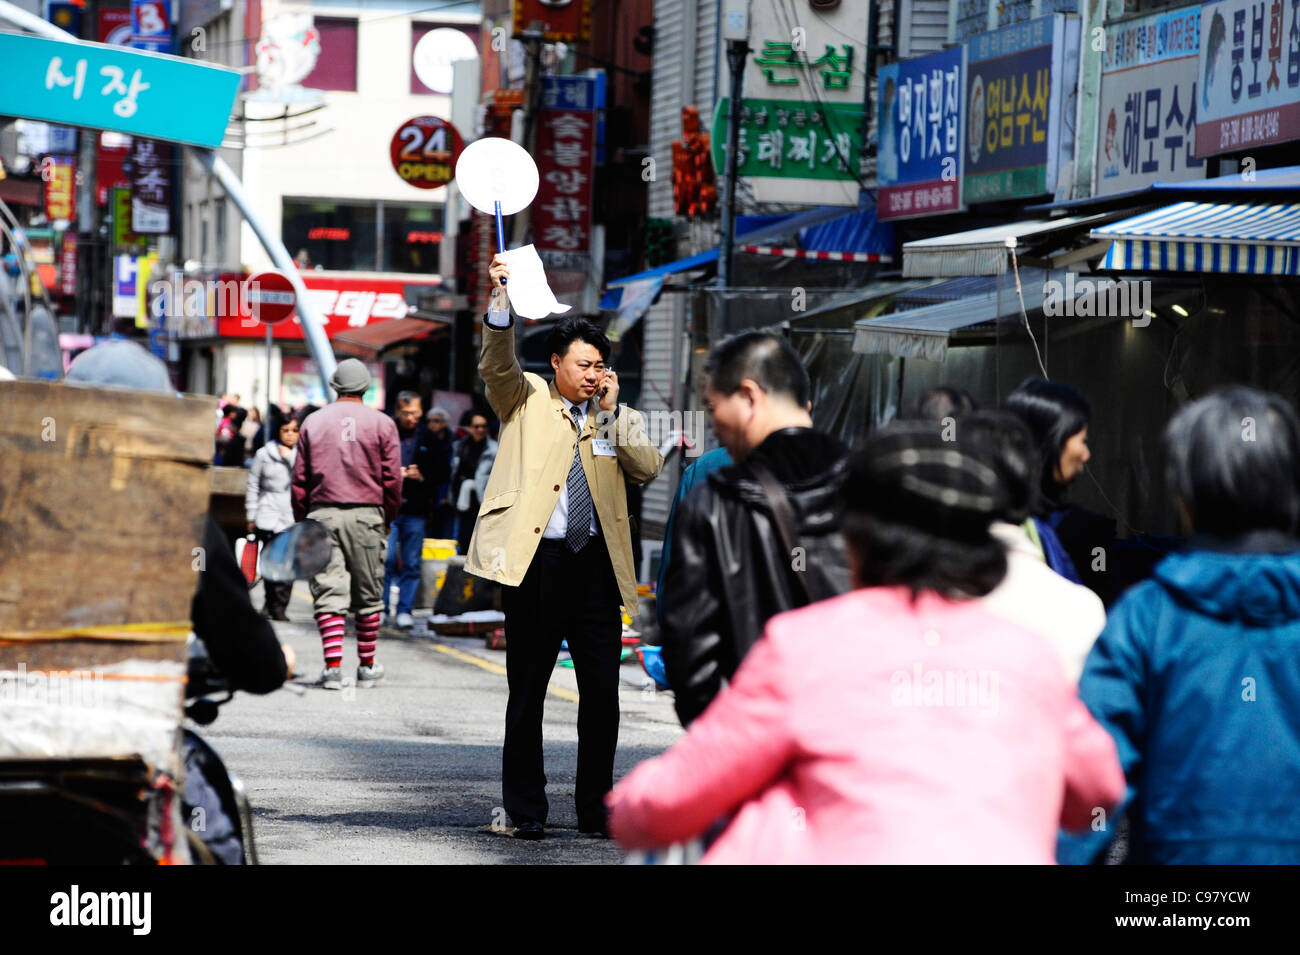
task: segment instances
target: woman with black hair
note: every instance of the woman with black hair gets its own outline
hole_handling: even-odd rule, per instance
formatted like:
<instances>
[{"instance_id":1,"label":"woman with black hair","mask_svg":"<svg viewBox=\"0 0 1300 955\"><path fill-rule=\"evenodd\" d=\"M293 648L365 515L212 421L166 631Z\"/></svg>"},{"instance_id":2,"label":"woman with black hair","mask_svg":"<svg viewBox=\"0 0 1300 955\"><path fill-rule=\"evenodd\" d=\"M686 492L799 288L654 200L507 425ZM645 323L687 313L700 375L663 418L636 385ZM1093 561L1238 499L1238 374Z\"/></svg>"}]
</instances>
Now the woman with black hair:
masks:
<instances>
[{"instance_id":1,"label":"woman with black hair","mask_svg":"<svg viewBox=\"0 0 1300 955\"><path fill-rule=\"evenodd\" d=\"M1112 742L1081 705L1054 649L1042 636L992 613L979 601L1006 575L1007 556L989 524L1009 506L1008 494L992 464L961 432L950 442L929 422L907 422L877 431L853 460L845 487L843 523L857 590L774 617L729 684L669 752L640 766L609 795L611 833L626 847L644 848L685 841L706 832L721 815L731 818L702 861L716 863L1053 863L1058 824L1084 829L1098 806L1110 807L1124 785Z\"/></svg>"},{"instance_id":2,"label":"woman with black hair","mask_svg":"<svg viewBox=\"0 0 1300 955\"><path fill-rule=\"evenodd\" d=\"M1300 425L1292 408L1278 396L1239 386L1222 389L1181 409L1165 428L1168 482L1191 539L1188 549L1159 562L1152 578L1130 589L1116 604L1086 664L1079 688L1082 701L1115 739L1128 782L1129 863L1219 865L1300 864L1300 595ZM1111 832L1062 843L1061 861L1089 862L1101 853Z\"/></svg>"},{"instance_id":3,"label":"woman with black hair","mask_svg":"<svg viewBox=\"0 0 1300 955\"><path fill-rule=\"evenodd\" d=\"M982 598L986 607L995 613L1043 635L1056 648L1069 679L1077 682L1089 651L1105 625L1106 613L1100 598L1088 588L1068 580L1050 568L1024 528L1037 502L1040 482L1039 451L1028 429L1018 416L1005 411L981 411L961 417L959 428L994 467L1007 493L1005 506L996 516L990 532L1007 550L1008 574L990 594Z\"/></svg>"},{"instance_id":4,"label":"woman with black hair","mask_svg":"<svg viewBox=\"0 0 1300 955\"><path fill-rule=\"evenodd\" d=\"M1091 569L1095 547L1108 545L1114 539L1114 524L1103 517L1067 504L1065 499L1069 485L1082 474L1091 454L1087 446L1091 409L1086 399L1075 389L1065 384L1032 378L1019 384L1006 398L1002 407L1024 421L1038 446L1040 471L1039 495L1026 528L1041 550L1048 566L1072 582L1085 584L1102 596L1102 583Z\"/></svg>"}]
</instances>

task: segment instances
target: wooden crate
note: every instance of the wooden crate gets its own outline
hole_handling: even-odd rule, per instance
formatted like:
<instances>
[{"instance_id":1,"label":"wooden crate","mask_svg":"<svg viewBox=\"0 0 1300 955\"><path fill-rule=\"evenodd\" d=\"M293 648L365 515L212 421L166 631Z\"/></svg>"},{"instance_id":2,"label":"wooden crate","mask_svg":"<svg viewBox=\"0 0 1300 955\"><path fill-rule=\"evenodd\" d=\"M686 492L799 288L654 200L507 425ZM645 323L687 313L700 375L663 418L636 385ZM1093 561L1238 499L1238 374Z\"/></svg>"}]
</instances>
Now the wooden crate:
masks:
<instances>
[{"instance_id":1,"label":"wooden crate","mask_svg":"<svg viewBox=\"0 0 1300 955\"><path fill-rule=\"evenodd\" d=\"M181 624L188 621L200 563L203 524L209 505L216 400L31 381L0 382L0 667L8 651L44 632L63 633L95 627L140 624ZM174 642L155 643L146 639L134 648L151 647L170 658L176 651ZM63 644L62 653L72 649L75 642Z\"/></svg>"}]
</instances>

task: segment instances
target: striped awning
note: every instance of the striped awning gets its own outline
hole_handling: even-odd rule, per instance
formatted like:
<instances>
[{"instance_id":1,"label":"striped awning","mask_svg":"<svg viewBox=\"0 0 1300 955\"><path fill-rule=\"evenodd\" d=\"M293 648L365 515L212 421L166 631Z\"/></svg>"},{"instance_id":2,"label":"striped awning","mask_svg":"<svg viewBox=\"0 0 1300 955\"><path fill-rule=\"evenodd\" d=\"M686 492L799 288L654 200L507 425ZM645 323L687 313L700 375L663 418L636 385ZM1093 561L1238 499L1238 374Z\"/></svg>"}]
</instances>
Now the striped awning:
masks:
<instances>
[{"instance_id":1,"label":"striped awning","mask_svg":"<svg viewBox=\"0 0 1300 955\"><path fill-rule=\"evenodd\" d=\"M1099 267L1104 270L1191 272L1288 276L1300 276L1300 204L1233 204L1182 202L1091 230L1091 237L1113 240Z\"/></svg>"}]
</instances>

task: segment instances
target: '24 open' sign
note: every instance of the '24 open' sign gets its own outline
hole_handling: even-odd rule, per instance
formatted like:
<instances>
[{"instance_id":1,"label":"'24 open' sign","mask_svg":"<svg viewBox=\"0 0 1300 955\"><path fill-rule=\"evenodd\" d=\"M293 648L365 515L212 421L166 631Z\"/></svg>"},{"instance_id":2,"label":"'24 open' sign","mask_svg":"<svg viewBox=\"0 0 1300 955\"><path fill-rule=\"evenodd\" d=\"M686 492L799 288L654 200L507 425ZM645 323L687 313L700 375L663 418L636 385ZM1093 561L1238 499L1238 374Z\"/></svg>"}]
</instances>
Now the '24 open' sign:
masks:
<instances>
[{"instance_id":1,"label":"'24 open' sign","mask_svg":"<svg viewBox=\"0 0 1300 955\"><path fill-rule=\"evenodd\" d=\"M463 148L463 141L457 130L447 121L433 116L421 116L410 119L399 128L391 140L390 155L393 166L398 175L413 186L424 189L430 189L445 185L453 179L456 162Z\"/></svg>"}]
</instances>

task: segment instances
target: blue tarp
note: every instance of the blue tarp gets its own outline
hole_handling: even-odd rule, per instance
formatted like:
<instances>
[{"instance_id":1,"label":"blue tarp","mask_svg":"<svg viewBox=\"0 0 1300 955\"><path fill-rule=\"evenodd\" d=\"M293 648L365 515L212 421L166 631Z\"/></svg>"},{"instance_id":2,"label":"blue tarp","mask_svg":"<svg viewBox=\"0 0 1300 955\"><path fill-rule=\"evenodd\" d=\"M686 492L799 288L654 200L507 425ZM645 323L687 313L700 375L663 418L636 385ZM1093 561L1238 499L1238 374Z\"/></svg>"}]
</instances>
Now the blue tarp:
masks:
<instances>
[{"instance_id":1,"label":"blue tarp","mask_svg":"<svg viewBox=\"0 0 1300 955\"><path fill-rule=\"evenodd\" d=\"M809 251L822 251L890 254L894 253L894 232L892 224L879 222L876 218L874 207L867 207L830 221L804 229L800 235L799 248Z\"/></svg>"},{"instance_id":2,"label":"blue tarp","mask_svg":"<svg viewBox=\"0 0 1300 955\"><path fill-rule=\"evenodd\" d=\"M872 252L891 254L894 250L893 225L877 222L874 204L867 204L856 210L844 211L843 207L824 206L804 213L770 216L741 216L736 219L736 244L766 245L775 241L788 243L796 233L798 248L813 251ZM719 251L715 248L693 256L610 281L599 306L603 310L618 309L623 287L637 281L703 267L716 261Z\"/></svg>"}]
</instances>

